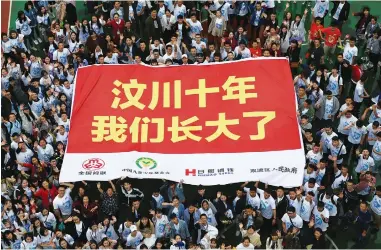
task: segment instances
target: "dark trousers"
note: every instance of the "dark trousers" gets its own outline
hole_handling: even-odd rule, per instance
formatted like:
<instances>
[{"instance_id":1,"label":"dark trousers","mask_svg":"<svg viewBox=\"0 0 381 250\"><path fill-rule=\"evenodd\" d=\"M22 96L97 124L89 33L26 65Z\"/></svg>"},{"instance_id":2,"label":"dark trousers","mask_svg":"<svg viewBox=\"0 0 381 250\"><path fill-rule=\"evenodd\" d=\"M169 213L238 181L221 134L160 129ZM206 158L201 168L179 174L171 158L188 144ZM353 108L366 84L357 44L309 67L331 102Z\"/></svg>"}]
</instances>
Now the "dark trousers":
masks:
<instances>
[{"instance_id":1,"label":"dark trousers","mask_svg":"<svg viewBox=\"0 0 381 250\"><path fill-rule=\"evenodd\" d=\"M272 219L269 219L263 218L263 224L261 228L261 229L260 233L261 232L260 236L261 234L261 240L262 238L266 240L269 235L271 234L273 226L272 223Z\"/></svg>"}]
</instances>

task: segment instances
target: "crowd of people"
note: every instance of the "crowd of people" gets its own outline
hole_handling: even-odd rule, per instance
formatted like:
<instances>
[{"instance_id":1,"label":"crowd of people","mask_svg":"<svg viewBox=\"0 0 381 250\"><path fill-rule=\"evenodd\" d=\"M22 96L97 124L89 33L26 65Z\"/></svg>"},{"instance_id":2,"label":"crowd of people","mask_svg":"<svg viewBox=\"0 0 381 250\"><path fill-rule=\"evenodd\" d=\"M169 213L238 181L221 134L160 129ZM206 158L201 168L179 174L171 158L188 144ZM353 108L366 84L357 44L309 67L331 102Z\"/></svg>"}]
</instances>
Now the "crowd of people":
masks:
<instances>
[{"instance_id":1,"label":"crowd of people","mask_svg":"<svg viewBox=\"0 0 381 250\"><path fill-rule=\"evenodd\" d=\"M1 244L3 249L200 249L322 249L330 247L325 237L335 238L338 232L353 228L355 233L353 237L357 248L366 248L371 235L378 233L381 223L381 186L376 185L377 174L381 174L381 104L378 73L381 50L381 32L377 17L370 8L353 9L347 0L334 1L322 0L300 2L267 0L263 1L218 0L190 1L173 0L85 1L87 17L81 18L76 11L81 1L25 1L25 8L19 10L14 25L17 29L2 33L1 92L1 195ZM194 200L185 195L183 182L164 181L150 193L144 192L145 180L136 181L125 177L107 182L58 183L69 131L74 81L78 68L93 64L145 64L161 67L172 65L205 64L239 60L252 57L288 57L298 104L298 113L306 157L306 164L302 186L293 188L270 187L265 183L244 183L234 190L212 193L202 186L190 188L195 195ZM359 18L350 36L342 32L351 14ZM301 5L301 13L294 13Z\"/></svg>"}]
</instances>

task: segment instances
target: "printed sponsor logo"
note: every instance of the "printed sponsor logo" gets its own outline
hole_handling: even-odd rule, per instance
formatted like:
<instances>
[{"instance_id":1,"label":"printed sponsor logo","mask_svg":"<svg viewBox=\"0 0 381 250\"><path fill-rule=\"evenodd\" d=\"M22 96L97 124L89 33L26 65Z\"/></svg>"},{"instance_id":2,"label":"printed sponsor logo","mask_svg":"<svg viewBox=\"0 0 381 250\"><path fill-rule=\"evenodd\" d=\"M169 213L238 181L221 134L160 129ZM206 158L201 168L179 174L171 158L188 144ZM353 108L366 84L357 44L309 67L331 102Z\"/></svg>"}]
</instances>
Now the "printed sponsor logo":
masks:
<instances>
[{"instance_id":1,"label":"printed sponsor logo","mask_svg":"<svg viewBox=\"0 0 381 250\"><path fill-rule=\"evenodd\" d=\"M136 160L136 164L138 168L142 169L151 170L156 168L157 166L157 162L151 158L145 157L141 157Z\"/></svg>"},{"instance_id":2,"label":"printed sponsor logo","mask_svg":"<svg viewBox=\"0 0 381 250\"><path fill-rule=\"evenodd\" d=\"M105 166L105 162L102 159L98 158L92 158L83 162L82 167L87 171L96 171L103 168Z\"/></svg>"}]
</instances>

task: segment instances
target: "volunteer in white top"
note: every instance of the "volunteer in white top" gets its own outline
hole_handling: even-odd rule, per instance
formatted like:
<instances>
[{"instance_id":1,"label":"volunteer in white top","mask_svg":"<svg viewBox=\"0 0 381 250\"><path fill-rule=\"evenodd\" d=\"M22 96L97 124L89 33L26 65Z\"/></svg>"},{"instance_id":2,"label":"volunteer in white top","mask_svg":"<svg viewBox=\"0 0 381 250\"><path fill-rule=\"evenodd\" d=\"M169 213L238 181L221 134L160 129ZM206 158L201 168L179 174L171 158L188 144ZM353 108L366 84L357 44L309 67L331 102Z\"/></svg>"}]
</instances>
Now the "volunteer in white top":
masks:
<instances>
[{"instance_id":1,"label":"volunteer in white top","mask_svg":"<svg viewBox=\"0 0 381 250\"><path fill-rule=\"evenodd\" d=\"M318 164L323 157L323 156L320 150L320 146L319 144L315 144L313 147L313 149L309 151L306 155L306 159L308 163L316 165L318 165Z\"/></svg>"},{"instance_id":2,"label":"volunteer in white top","mask_svg":"<svg viewBox=\"0 0 381 250\"><path fill-rule=\"evenodd\" d=\"M376 187L376 193L373 198L370 204L371 212L372 210L373 219L375 224L375 228L373 230L376 234L379 230L381 225L381 185L380 185Z\"/></svg>"},{"instance_id":3,"label":"volunteer in white top","mask_svg":"<svg viewBox=\"0 0 381 250\"><path fill-rule=\"evenodd\" d=\"M338 69L333 67L332 72L329 76L328 80L328 84L326 88L326 90L330 90L331 91L333 96L336 96L341 95L343 86L343 81L342 77L338 74Z\"/></svg>"},{"instance_id":4,"label":"volunteer in white top","mask_svg":"<svg viewBox=\"0 0 381 250\"><path fill-rule=\"evenodd\" d=\"M319 228L324 232L326 231L329 225L328 226L329 216L329 212L324 206L324 202L319 201L317 206L314 208L313 213L314 226L315 228Z\"/></svg>"},{"instance_id":5,"label":"volunteer in white top","mask_svg":"<svg viewBox=\"0 0 381 250\"><path fill-rule=\"evenodd\" d=\"M329 146L330 154L328 157L329 160L336 161L337 164L342 164L344 155L348 152L347 151L345 145L341 142L337 136L336 136L332 138L332 141L330 145Z\"/></svg>"},{"instance_id":6,"label":"volunteer in white top","mask_svg":"<svg viewBox=\"0 0 381 250\"><path fill-rule=\"evenodd\" d=\"M375 166L374 167L373 173L378 173L381 165L381 132L378 132L376 135L377 139L374 145L373 144L372 153L372 158L373 156Z\"/></svg>"},{"instance_id":7,"label":"volunteer in white top","mask_svg":"<svg viewBox=\"0 0 381 250\"><path fill-rule=\"evenodd\" d=\"M358 163L355 170L358 175L360 175L361 172L365 172L373 169L374 165L374 161L369 152L368 149L364 149L361 154L358 155Z\"/></svg>"},{"instance_id":8,"label":"volunteer in white top","mask_svg":"<svg viewBox=\"0 0 381 250\"><path fill-rule=\"evenodd\" d=\"M291 207L293 206L289 207L288 206L287 213L285 213L281 219L282 223L282 228L284 233L286 234L288 230L288 229L293 228L293 231L296 233L300 231L300 230L303 226L303 222L302 218L298 215L297 216L295 207Z\"/></svg>"},{"instance_id":9,"label":"volunteer in white top","mask_svg":"<svg viewBox=\"0 0 381 250\"><path fill-rule=\"evenodd\" d=\"M358 50L356 46L355 47L356 39L355 37L351 37L349 40L349 42L347 42L345 46L343 55L344 59L348 61L351 65L355 64L356 58L358 54Z\"/></svg>"},{"instance_id":10,"label":"volunteer in white top","mask_svg":"<svg viewBox=\"0 0 381 250\"><path fill-rule=\"evenodd\" d=\"M246 193L246 198L247 202L245 202L249 205L250 205L256 210L260 208L261 202L259 195L257 193L257 189L255 186L250 188L245 187L248 183L249 182L245 182L245 183L241 185L241 189L242 187Z\"/></svg>"}]
</instances>

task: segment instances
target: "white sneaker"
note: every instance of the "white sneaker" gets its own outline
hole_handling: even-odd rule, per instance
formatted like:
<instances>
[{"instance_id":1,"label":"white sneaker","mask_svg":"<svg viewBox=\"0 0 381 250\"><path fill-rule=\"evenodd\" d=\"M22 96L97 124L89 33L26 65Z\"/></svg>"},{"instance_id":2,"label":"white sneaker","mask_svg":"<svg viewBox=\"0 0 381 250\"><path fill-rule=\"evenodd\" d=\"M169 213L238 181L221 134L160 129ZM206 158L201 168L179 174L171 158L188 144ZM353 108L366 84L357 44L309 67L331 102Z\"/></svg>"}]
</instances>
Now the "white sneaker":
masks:
<instances>
[{"instance_id":1,"label":"white sneaker","mask_svg":"<svg viewBox=\"0 0 381 250\"><path fill-rule=\"evenodd\" d=\"M37 51L37 48L35 47L31 47L31 50Z\"/></svg>"},{"instance_id":2,"label":"white sneaker","mask_svg":"<svg viewBox=\"0 0 381 250\"><path fill-rule=\"evenodd\" d=\"M41 43L42 43L42 39L41 38L37 38L37 40Z\"/></svg>"},{"instance_id":3,"label":"white sneaker","mask_svg":"<svg viewBox=\"0 0 381 250\"><path fill-rule=\"evenodd\" d=\"M34 44L38 45L38 41L36 40L34 40Z\"/></svg>"}]
</instances>

